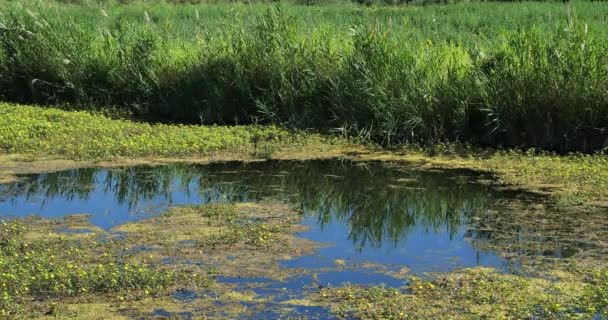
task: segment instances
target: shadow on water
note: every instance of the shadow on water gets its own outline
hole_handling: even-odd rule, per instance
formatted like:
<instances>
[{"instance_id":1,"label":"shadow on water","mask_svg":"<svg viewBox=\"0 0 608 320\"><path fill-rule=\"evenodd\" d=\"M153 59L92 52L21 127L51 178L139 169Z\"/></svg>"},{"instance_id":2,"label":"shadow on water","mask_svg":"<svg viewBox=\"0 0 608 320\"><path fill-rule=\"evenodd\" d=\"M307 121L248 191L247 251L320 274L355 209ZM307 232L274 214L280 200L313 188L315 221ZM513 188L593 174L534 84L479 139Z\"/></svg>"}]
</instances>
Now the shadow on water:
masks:
<instances>
[{"instance_id":1,"label":"shadow on water","mask_svg":"<svg viewBox=\"0 0 608 320\"><path fill-rule=\"evenodd\" d=\"M410 228L422 228L429 230L447 226L449 233L456 234L466 215L483 206L488 196L487 188L471 184L471 173L461 172L449 174L406 170L375 163L355 163L334 161L284 162L269 162L243 163L238 162L211 164L203 166L187 165L172 165L153 167L142 166L108 170L92 168L23 176L19 182L0 186L1 207L2 214L26 215L31 214L52 218L74 213L90 213L95 218L92 223L106 229L139 217L133 213L154 213L173 205L227 201L235 202L256 201L266 198L278 198L291 201L310 213L314 212L320 224L348 223L352 226L351 235L360 246L377 245L385 238L396 242Z\"/></svg>"},{"instance_id":2,"label":"shadow on water","mask_svg":"<svg viewBox=\"0 0 608 320\"><path fill-rule=\"evenodd\" d=\"M78 213L88 213L92 224L108 230L115 226L157 214L170 206L216 202L241 202L277 199L291 202L305 213L304 225L310 228L299 236L331 244L312 254L281 262L284 267L310 269L309 273L281 282L269 282L255 290L257 294L270 296L269 302L289 300L294 294L316 286L339 285L345 282L368 284L385 283L399 288L405 281L395 276L404 270L414 272L447 271L457 267L490 266L505 270L514 266L513 262L504 259L491 250L482 250L479 244L493 239L491 230L472 230L470 226L479 224L477 219L498 201L510 197L475 182L480 174L466 171L432 172L415 170L385 163L367 163L327 160L322 161L273 161L248 163L234 162L199 165L174 164L154 167L143 166L109 169L91 168L24 176L17 182L0 186L0 216L26 216L31 214L52 218ZM225 279L219 281L246 286L256 279ZM176 294L176 298L187 302L197 298L197 293ZM165 310L156 310L155 315L166 316ZM321 312L313 307L307 307L312 312ZM296 307L296 312L306 312Z\"/></svg>"}]
</instances>

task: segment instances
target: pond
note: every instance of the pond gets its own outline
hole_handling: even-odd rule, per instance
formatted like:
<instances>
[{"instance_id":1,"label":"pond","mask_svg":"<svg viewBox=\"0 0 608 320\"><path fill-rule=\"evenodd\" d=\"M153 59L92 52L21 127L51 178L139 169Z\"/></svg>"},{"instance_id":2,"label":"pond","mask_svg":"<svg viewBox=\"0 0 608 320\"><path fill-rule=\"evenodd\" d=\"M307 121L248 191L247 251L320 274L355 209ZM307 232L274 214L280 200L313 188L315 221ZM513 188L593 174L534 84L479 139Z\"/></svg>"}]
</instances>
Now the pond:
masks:
<instances>
[{"instance_id":1,"label":"pond","mask_svg":"<svg viewBox=\"0 0 608 320\"><path fill-rule=\"evenodd\" d=\"M279 161L214 163L205 165L175 164L104 169L88 168L24 176L17 182L0 186L0 215L20 217L31 215L53 218L82 213L90 214L90 223L107 231L126 223L155 216L172 206L199 204L213 202L256 202L268 200L289 202L304 213L301 224L307 227L297 236L323 244L314 253L280 261L281 268L304 269L310 271L281 281L262 278L240 278L217 276L218 281L248 288L254 282L256 295L269 297L265 308L247 316L264 318L274 316L273 306L302 295L304 291L320 286L338 286L344 283L367 284L383 283L396 287L402 286L404 281L399 275L405 272L416 274L477 266L490 266L506 272L517 270L519 261L486 244L496 241L491 229L480 227L479 219L490 212L494 216L501 204L523 194L500 192L478 181L491 178L475 172L461 170L439 171L424 171L396 164L377 162L356 162L337 160ZM576 252L576 245L566 244L553 250L532 253L554 256L567 256ZM327 315L327 310L301 306L292 308L292 315ZM198 292L178 292L174 297L187 303L198 297ZM156 315L165 316L170 313L159 308Z\"/></svg>"}]
</instances>

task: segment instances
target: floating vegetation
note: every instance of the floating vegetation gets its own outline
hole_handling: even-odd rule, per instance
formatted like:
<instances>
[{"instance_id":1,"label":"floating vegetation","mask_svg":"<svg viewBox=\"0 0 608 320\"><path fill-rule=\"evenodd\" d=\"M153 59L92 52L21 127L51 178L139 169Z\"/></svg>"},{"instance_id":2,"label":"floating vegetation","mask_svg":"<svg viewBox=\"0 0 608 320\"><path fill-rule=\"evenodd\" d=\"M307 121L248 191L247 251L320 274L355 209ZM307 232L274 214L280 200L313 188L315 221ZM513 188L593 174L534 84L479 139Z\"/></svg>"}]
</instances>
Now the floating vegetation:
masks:
<instances>
[{"instance_id":1,"label":"floating vegetation","mask_svg":"<svg viewBox=\"0 0 608 320\"><path fill-rule=\"evenodd\" d=\"M302 229L293 224L301 218L285 205L269 204L214 204L190 207L175 207L159 217L127 224L107 232L90 225L86 227L97 232L77 233L64 231L82 227L87 216L68 216L62 219L18 218L3 221L0 226L0 316L10 318L73 315L85 316L87 308L103 307L100 315L109 315L124 309L126 314L141 315L152 302L161 305L175 305L172 296L177 291L215 292L209 299L195 302L213 310L215 301L232 302L238 306L245 298L242 292L234 292L228 287L216 283L213 279L216 275L233 276L265 276L271 269L276 277L285 274L276 268L275 258L301 255L315 248L310 241L295 238L289 234ZM227 235L227 239L216 235Z\"/></svg>"},{"instance_id":2,"label":"floating vegetation","mask_svg":"<svg viewBox=\"0 0 608 320\"><path fill-rule=\"evenodd\" d=\"M54 314L56 306L56 302L66 298L79 296L85 299L92 295L102 295L116 301L141 299L145 295L158 294L179 281L179 276L171 272L159 270L148 263L128 263L117 259L113 246L105 248L96 241L95 237L84 237L67 233L55 233L42 221L32 218L27 220L11 220L2 222L0 237L0 285L2 297L0 301L0 316L9 318L28 314Z\"/></svg>"},{"instance_id":3,"label":"floating vegetation","mask_svg":"<svg viewBox=\"0 0 608 320\"><path fill-rule=\"evenodd\" d=\"M474 268L442 274L434 274L423 278L411 277L409 284L401 288L348 286L322 289L313 299L329 305L340 318L351 319L426 319L430 318L485 319L490 318L513 319L603 319L608 317L608 280L606 271L564 272L558 282L545 278L519 276L499 273L492 269Z\"/></svg>"}]
</instances>

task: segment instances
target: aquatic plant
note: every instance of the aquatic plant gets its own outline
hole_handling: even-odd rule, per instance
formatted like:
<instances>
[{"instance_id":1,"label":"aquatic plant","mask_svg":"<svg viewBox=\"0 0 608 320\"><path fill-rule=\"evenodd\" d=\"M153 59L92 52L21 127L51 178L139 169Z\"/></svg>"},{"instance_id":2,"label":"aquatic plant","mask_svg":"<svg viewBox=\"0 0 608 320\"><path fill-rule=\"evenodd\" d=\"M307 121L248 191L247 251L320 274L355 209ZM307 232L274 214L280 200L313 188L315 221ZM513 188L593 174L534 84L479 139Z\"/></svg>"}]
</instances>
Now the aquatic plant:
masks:
<instances>
[{"instance_id":1,"label":"aquatic plant","mask_svg":"<svg viewBox=\"0 0 608 320\"><path fill-rule=\"evenodd\" d=\"M491 269L473 268L441 274L432 274L423 279L411 275L407 286L404 290L377 286L367 288L359 286L349 285L342 287L322 289L317 298L328 303L339 317L353 319L422 319L439 317L477 319L493 318L516 319L593 319L605 317L607 311L605 302L588 298L595 297L597 292L605 289L605 282L574 281L568 278L556 284L541 277L525 277L499 273ZM597 271L597 275L606 271ZM576 276L576 272L568 275Z\"/></svg>"},{"instance_id":2,"label":"aquatic plant","mask_svg":"<svg viewBox=\"0 0 608 320\"><path fill-rule=\"evenodd\" d=\"M303 218L293 213L288 205L276 202L240 204L213 204L172 207L158 216L121 225L107 232L88 223L88 215L76 215L55 219L45 219L36 217L18 218L0 221L0 317L10 319L19 318L62 317L89 318L84 314L72 311L73 307L85 309L93 304L103 305L101 312L115 317L116 312L127 315L132 311L146 315L146 306L136 306L150 300L155 307L171 299L176 292L191 290L198 292L213 290L217 295L203 296L201 301L210 302L202 311L207 317L212 310L219 309L222 315L226 315L226 304L212 306L219 301L236 300L229 285L223 287L212 280L213 275L243 276L254 272L263 273L280 268L275 262L277 256L306 254L314 249L311 244L292 235L299 228L294 225ZM122 308L131 304L136 307L131 311ZM144 250L144 246L154 248L153 252ZM86 227L87 232L76 232Z\"/></svg>"},{"instance_id":3,"label":"aquatic plant","mask_svg":"<svg viewBox=\"0 0 608 320\"><path fill-rule=\"evenodd\" d=\"M157 294L177 279L169 272L160 271L147 264L135 264L114 260L111 245L105 248L95 241L75 241L66 236L63 237L55 233L49 233L45 236L35 238L32 234L42 231L34 228L24 220L16 219L0 222L0 316L11 318L23 312L23 305L32 299L49 300L87 294L111 294L120 299L127 297L135 298L139 295ZM98 253L99 248L104 253Z\"/></svg>"}]
</instances>

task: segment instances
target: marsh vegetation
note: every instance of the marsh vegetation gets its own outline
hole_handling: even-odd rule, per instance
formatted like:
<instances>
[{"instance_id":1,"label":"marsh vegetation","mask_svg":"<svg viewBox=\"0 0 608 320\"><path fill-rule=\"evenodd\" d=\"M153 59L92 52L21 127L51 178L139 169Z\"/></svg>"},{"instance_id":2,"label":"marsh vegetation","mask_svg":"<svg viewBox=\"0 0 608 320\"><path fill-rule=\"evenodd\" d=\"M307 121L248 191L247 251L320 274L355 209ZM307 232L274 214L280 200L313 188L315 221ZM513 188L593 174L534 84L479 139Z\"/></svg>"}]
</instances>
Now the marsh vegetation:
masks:
<instances>
[{"instance_id":1,"label":"marsh vegetation","mask_svg":"<svg viewBox=\"0 0 608 320\"><path fill-rule=\"evenodd\" d=\"M108 4L64 5L57 3L5 3L0 16L0 96L12 102L63 105L77 109L110 107L148 119L195 124L236 124L269 123L354 135L386 145L410 142L464 141L489 146L515 146L538 147L559 151L601 152L606 146L608 72L606 2L578 2L568 3L473 3L448 6L366 8L344 5L322 7L249 5L232 5Z\"/></svg>"}]
</instances>

